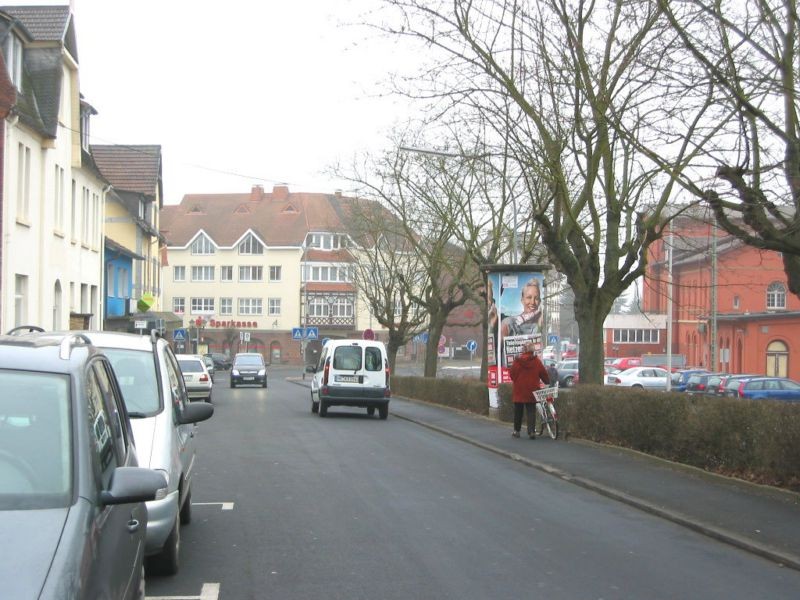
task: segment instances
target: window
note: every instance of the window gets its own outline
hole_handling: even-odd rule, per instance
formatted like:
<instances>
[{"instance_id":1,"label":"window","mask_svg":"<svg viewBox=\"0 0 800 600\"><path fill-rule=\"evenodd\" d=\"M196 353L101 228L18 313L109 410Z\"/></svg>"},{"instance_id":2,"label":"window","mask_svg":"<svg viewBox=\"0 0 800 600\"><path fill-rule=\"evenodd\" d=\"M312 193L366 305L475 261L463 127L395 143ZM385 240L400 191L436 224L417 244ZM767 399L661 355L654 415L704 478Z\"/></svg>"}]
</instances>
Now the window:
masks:
<instances>
[{"instance_id":1,"label":"window","mask_svg":"<svg viewBox=\"0 0 800 600\"><path fill-rule=\"evenodd\" d=\"M77 185L75 180L71 180L71 210L70 221L71 219L70 230L71 238L72 242L76 242L78 214L77 195Z\"/></svg>"},{"instance_id":2,"label":"window","mask_svg":"<svg viewBox=\"0 0 800 600\"><path fill-rule=\"evenodd\" d=\"M232 315L232 298L228 297L220 298L220 314L228 316Z\"/></svg>"},{"instance_id":3,"label":"window","mask_svg":"<svg viewBox=\"0 0 800 600\"><path fill-rule=\"evenodd\" d=\"M273 282L277 282L281 281L281 266L269 266L269 281Z\"/></svg>"},{"instance_id":4,"label":"window","mask_svg":"<svg viewBox=\"0 0 800 600\"><path fill-rule=\"evenodd\" d=\"M185 297L173 297L173 313L181 314L185 312Z\"/></svg>"},{"instance_id":5,"label":"window","mask_svg":"<svg viewBox=\"0 0 800 600\"><path fill-rule=\"evenodd\" d=\"M262 255L264 251L264 248L260 241L252 234L249 234L239 245L239 254L244 255Z\"/></svg>"},{"instance_id":6,"label":"window","mask_svg":"<svg viewBox=\"0 0 800 600\"><path fill-rule=\"evenodd\" d=\"M263 302L261 298L240 298L238 304L238 311L240 315L259 315L263 314Z\"/></svg>"},{"instance_id":7,"label":"window","mask_svg":"<svg viewBox=\"0 0 800 600\"><path fill-rule=\"evenodd\" d=\"M239 266L239 282L246 282L263 281L263 266Z\"/></svg>"},{"instance_id":8,"label":"window","mask_svg":"<svg viewBox=\"0 0 800 600\"><path fill-rule=\"evenodd\" d=\"M86 384L87 404L90 427L90 447L94 449L93 463L95 462L101 475L103 489L108 489L114 469L121 464L115 448L115 433L112 424L112 418L104 401L100 386L94 371L90 369L87 373Z\"/></svg>"},{"instance_id":9,"label":"window","mask_svg":"<svg viewBox=\"0 0 800 600\"><path fill-rule=\"evenodd\" d=\"M21 89L23 46L21 39L15 34L11 33L6 40L5 52L6 64L11 81L18 90Z\"/></svg>"},{"instance_id":10,"label":"window","mask_svg":"<svg viewBox=\"0 0 800 600\"><path fill-rule=\"evenodd\" d=\"M185 266L173 266L173 280L176 282L181 282L185 281Z\"/></svg>"},{"instance_id":11,"label":"window","mask_svg":"<svg viewBox=\"0 0 800 600\"><path fill-rule=\"evenodd\" d=\"M349 247L348 246L347 241L347 236L339 234L323 233L312 233L314 234L309 234L307 243L308 247L329 250Z\"/></svg>"},{"instance_id":12,"label":"window","mask_svg":"<svg viewBox=\"0 0 800 600\"><path fill-rule=\"evenodd\" d=\"M281 313L281 298L268 298L268 316L279 316Z\"/></svg>"},{"instance_id":13,"label":"window","mask_svg":"<svg viewBox=\"0 0 800 600\"><path fill-rule=\"evenodd\" d=\"M233 282L233 266L228 265L226 266L221 266L220 270L221 282Z\"/></svg>"},{"instance_id":14,"label":"window","mask_svg":"<svg viewBox=\"0 0 800 600\"><path fill-rule=\"evenodd\" d=\"M90 208L91 197L90 190L85 187L81 187L82 199L82 230L80 239L83 245L88 245L90 240L90 234L91 206Z\"/></svg>"},{"instance_id":15,"label":"window","mask_svg":"<svg viewBox=\"0 0 800 600\"><path fill-rule=\"evenodd\" d=\"M332 304L331 308L331 312L332 316L343 317L353 317L353 307L352 303L348 298L340 297Z\"/></svg>"},{"instance_id":16,"label":"window","mask_svg":"<svg viewBox=\"0 0 800 600\"><path fill-rule=\"evenodd\" d=\"M215 275L215 266L192 266L191 280L194 282L199 281L214 281Z\"/></svg>"},{"instance_id":17,"label":"window","mask_svg":"<svg viewBox=\"0 0 800 600\"><path fill-rule=\"evenodd\" d=\"M15 318L14 320L15 326L21 326L27 324L28 319L27 315L28 299L28 277L25 275L15 275Z\"/></svg>"},{"instance_id":18,"label":"window","mask_svg":"<svg viewBox=\"0 0 800 600\"><path fill-rule=\"evenodd\" d=\"M24 220L29 218L30 203L31 167L31 153L30 148L19 142L18 148L17 183L17 218Z\"/></svg>"},{"instance_id":19,"label":"window","mask_svg":"<svg viewBox=\"0 0 800 600\"><path fill-rule=\"evenodd\" d=\"M383 369L381 350L375 347L365 347L365 366L367 371L379 371Z\"/></svg>"},{"instance_id":20,"label":"window","mask_svg":"<svg viewBox=\"0 0 800 600\"><path fill-rule=\"evenodd\" d=\"M200 235L191 245L191 253L194 255L211 255L215 253L214 245L208 237L204 235Z\"/></svg>"},{"instance_id":21,"label":"window","mask_svg":"<svg viewBox=\"0 0 800 600\"><path fill-rule=\"evenodd\" d=\"M739 309L740 305L740 299L738 295L733 297L733 309Z\"/></svg>"},{"instance_id":22,"label":"window","mask_svg":"<svg viewBox=\"0 0 800 600\"><path fill-rule=\"evenodd\" d=\"M614 343L638 343L655 344L659 343L660 335L659 337L660 331L653 329L614 329L613 336Z\"/></svg>"},{"instance_id":23,"label":"window","mask_svg":"<svg viewBox=\"0 0 800 600\"><path fill-rule=\"evenodd\" d=\"M191 298L191 314L214 314L214 298L206 297L202 297L200 298Z\"/></svg>"},{"instance_id":24,"label":"window","mask_svg":"<svg viewBox=\"0 0 800 600\"><path fill-rule=\"evenodd\" d=\"M786 309L786 288L782 282L774 282L767 287L767 309Z\"/></svg>"},{"instance_id":25,"label":"window","mask_svg":"<svg viewBox=\"0 0 800 600\"><path fill-rule=\"evenodd\" d=\"M65 192L65 170L56 164L54 172L54 226L57 231L62 232L64 227L64 214Z\"/></svg>"}]
</instances>

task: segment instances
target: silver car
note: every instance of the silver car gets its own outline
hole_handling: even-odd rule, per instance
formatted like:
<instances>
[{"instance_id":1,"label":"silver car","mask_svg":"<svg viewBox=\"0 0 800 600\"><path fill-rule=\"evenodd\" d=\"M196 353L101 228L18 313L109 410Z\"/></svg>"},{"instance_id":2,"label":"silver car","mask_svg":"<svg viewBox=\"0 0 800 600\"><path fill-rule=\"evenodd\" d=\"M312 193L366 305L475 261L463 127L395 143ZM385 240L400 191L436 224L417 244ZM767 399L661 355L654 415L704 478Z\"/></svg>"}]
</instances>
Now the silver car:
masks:
<instances>
[{"instance_id":1,"label":"silver car","mask_svg":"<svg viewBox=\"0 0 800 600\"><path fill-rule=\"evenodd\" d=\"M147 503L148 521L146 540L147 570L162 574L175 574L179 569L180 527L191 521L191 500L196 451L195 442L196 424L211 417L214 409L210 403L190 403L179 365L167 341L154 332L149 337L135 334L86 331L82 332L111 360L130 417L140 464L163 473L167 479L168 487L166 493Z\"/></svg>"},{"instance_id":2,"label":"silver car","mask_svg":"<svg viewBox=\"0 0 800 600\"><path fill-rule=\"evenodd\" d=\"M184 354L176 355L184 380L188 395L191 400L200 399L211 403L212 399L213 379L207 368L204 357L200 355Z\"/></svg>"}]
</instances>

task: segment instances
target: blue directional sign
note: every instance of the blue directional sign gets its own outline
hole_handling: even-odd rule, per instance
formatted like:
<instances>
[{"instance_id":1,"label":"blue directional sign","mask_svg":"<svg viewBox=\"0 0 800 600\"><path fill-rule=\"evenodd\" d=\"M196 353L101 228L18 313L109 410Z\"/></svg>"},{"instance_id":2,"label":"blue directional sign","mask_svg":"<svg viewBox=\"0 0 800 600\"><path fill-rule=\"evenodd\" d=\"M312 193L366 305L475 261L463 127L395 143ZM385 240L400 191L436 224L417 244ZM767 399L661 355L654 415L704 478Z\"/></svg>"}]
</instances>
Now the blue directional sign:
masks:
<instances>
[{"instance_id":1,"label":"blue directional sign","mask_svg":"<svg viewBox=\"0 0 800 600\"><path fill-rule=\"evenodd\" d=\"M558 344L559 340L559 336L555 334L549 334L548 337L548 345L554 345Z\"/></svg>"},{"instance_id":2,"label":"blue directional sign","mask_svg":"<svg viewBox=\"0 0 800 600\"><path fill-rule=\"evenodd\" d=\"M316 340L319 338L319 334L318 327L307 327L305 330L305 337L310 340Z\"/></svg>"},{"instance_id":3,"label":"blue directional sign","mask_svg":"<svg viewBox=\"0 0 800 600\"><path fill-rule=\"evenodd\" d=\"M176 341L186 341L187 337L187 333L186 329L178 328L180 329L175 329L173 332L173 340Z\"/></svg>"},{"instance_id":4,"label":"blue directional sign","mask_svg":"<svg viewBox=\"0 0 800 600\"><path fill-rule=\"evenodd\" d=\"M476 341L471 339L472 340L468 340L467 345L466 343L467 350L471 352L475 352L477 348L477 343Z\"/></svg>"},{"instance_id":5,"label":"blue directional sign","mask_svg":"<svg viewBox=\"0 0 800 600\"><path fill-rule=\"evenodd\" d=\"M423 344L427 344L429 336L428 332L423 332L419 334L419 338L420 340Z\"/></svg>"},{"instance_id":6,"label":"blue directional sign","mask_svg":"<svg viewBox=\"0 0 800 600\"><path fill-rule=\"evenodd\" d=\"M292 328L292 339L295 340L302 340L303 338L304 329L300 327L296 327Z\"/></svg>"}]
</instances>

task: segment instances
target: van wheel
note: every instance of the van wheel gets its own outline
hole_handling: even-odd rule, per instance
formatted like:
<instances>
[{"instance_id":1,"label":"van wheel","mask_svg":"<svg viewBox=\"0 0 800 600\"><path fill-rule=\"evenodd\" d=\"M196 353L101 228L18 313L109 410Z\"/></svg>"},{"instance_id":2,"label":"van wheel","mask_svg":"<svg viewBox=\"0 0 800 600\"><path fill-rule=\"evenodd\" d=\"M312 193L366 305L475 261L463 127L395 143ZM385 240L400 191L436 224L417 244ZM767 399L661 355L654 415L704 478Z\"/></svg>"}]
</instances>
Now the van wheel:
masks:
<instances>
[{"instance_id":1,"label":"van wheel","mask_svg":"<svg viewBox=\"0 0 800 600\"><path fill-rule=\"evenodd\" d=\"M388 416L388 404L386 404L379 407L379 418L382 420L386 420Z\"/></svg>"},{"instance_id":2,"label":"van wheel","mask_svg":"<svg viewBox=\"0 0 800 600\"><path fill-rule=\"evenodd\" d=\"M374 416L375 412L375 407L368 407L367 410L367 414L370 416Z\"/></svg>"},{"instance_id":3,"label":"van wheel","mask_svg":"<svg viewBox=\"0 0 800 600\"><path fill-rule=\"evenodd\" d=\"M175 524L167 539L161 552L154 556L148 558L147 570L159 575L173 575L178 572L179 564L180 540L180 517L176 515Z\"/></svg>"},{"instance_id":4,"label":"van wheel","mask_svg":"<svg viewBox=\"0 0 800 600\"><path fill-rule=\"evenodd\" d=\"M327 403L324 402L324 401L320 400L318 410L320 418L321 417L326 417L328 408Z\"/></svg>"},{"instance_id":5,"label":"van wheel","mask_svg":"<svg viewBox=\"0 0 800 600\"><path fill-rule=\"evenodd\" d=\"M319 412L319 403L314 401L313 394L311 394L311 412L315 414Z\"/></svg>"},{"instance_id":6,"label":"van wheel","mask_svg":"<svg viewBox=\"0 0 800 600\"><path fill-rule=\"evenodd\" d=\"M180 510L180 521L182 525L187 525L191 523L192 515L192 506L191 508L192 492L190 488L184 501L183 505Z\"/></svg>"}]
</instances>

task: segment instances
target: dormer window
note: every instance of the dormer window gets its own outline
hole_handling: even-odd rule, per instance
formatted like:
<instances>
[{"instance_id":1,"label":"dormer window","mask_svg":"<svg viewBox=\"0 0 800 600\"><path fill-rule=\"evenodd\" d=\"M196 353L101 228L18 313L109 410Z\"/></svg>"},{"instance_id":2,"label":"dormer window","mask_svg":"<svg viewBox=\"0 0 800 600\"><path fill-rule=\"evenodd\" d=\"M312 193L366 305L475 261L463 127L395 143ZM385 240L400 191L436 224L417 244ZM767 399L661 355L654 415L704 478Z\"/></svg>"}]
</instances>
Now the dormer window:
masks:
<instances>
[{"instance_id":1,"label":"dormer window","mask_svg":"<svg viewBox=\"0 0 800 600\"><path fill-rule=\"evenodd\" d=\"M784 284L780 282L774 282L767 287L767 310L786 309L786 288Z\"/></svg>"},{"instance_id":2,"label":"dormer window","mask_svg":"<svg viewBox=\"0 0 800 600\"><path fill-rule=\"evenodd\" d=\"M244 255L262 255L264 252L264 246L252 233L247 235L245 239L239 244L239 254Z\"/></svg>"},{"instance_id":3,"label":"dormer window","mask_svg":"<svg viewBox=\"0 0 800 600\"><path fill-rule=\"evenodd\" d=\"M191 245L191 254L196 255L210 255L215 253L215 249L213 244L207 236L201 234Z\"/></svg>"},{"instance_id":4,"label":"dormer window","mask_svg":"<svg viewBox=\"0 0 800 600\"><path fill-rule=\"evenodd\" d=\"M345 248L348 246L347 241L347 236L339 234L325 233L314 233L308 235L308 247L326 250Z\"/></svg>"},{"instance_id":5,"label":"dormer window","mask_svg":"<svg viewBox=\"0 0 800 600\"><path fill-rule=\"evenodd\" d=\"M6 65L12 82L18 90L21 90L23 46L21 39L15 33L11 32L6 39L5 52Z\"/></svg>"}]
</instances>

